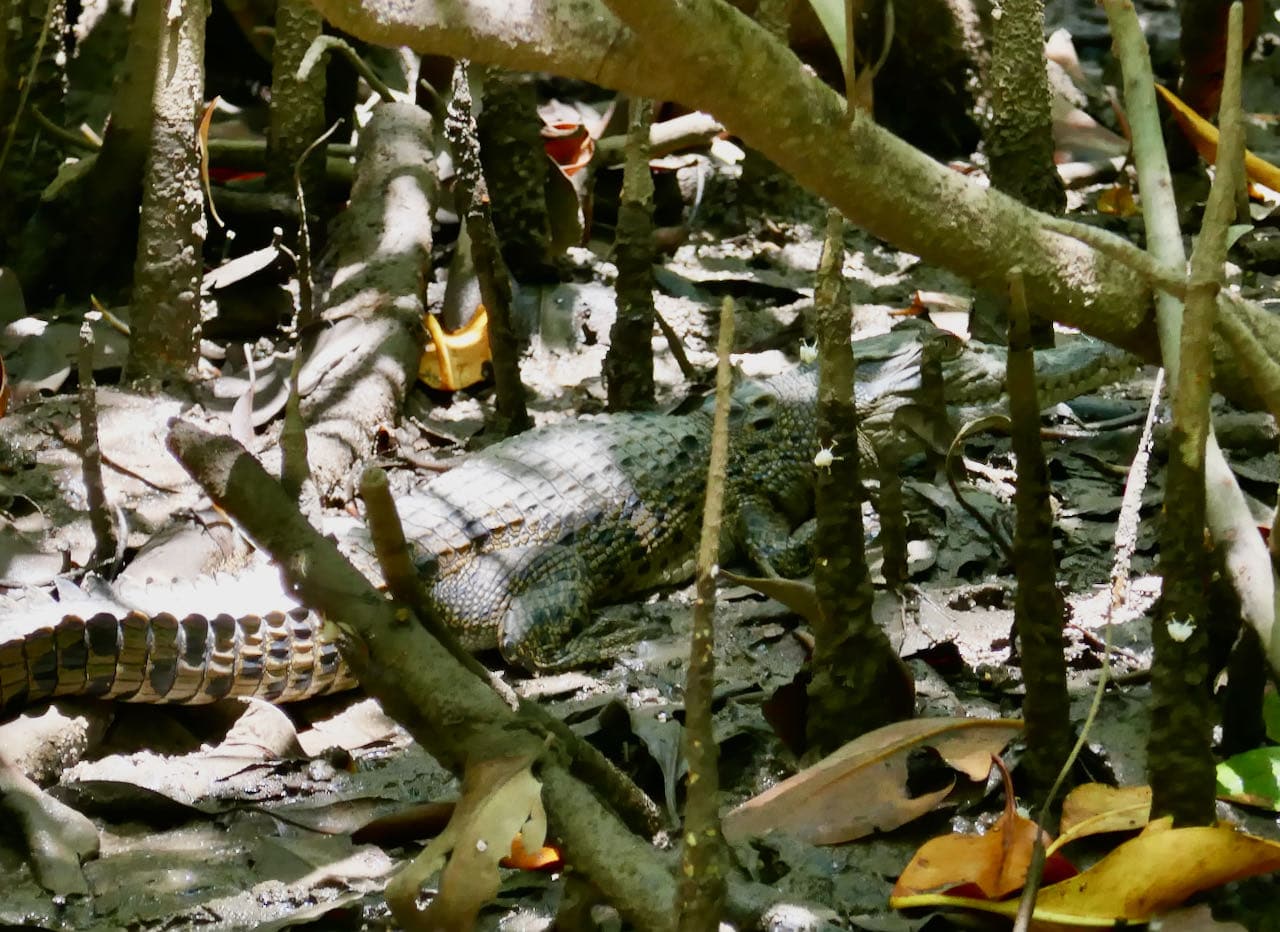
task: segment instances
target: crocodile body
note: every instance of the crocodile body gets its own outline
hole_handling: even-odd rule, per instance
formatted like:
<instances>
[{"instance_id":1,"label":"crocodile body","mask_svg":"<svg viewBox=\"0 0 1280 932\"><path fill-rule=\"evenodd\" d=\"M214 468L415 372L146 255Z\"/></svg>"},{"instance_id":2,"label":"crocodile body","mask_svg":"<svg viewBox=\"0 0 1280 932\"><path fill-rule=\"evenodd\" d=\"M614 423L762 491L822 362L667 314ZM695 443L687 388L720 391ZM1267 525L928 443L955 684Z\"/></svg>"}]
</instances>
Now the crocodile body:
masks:
<instances>
[{"instance_id":1,"label":"crocodile body","mask_svg":"<svg viewBox=\"0 0 1280 932\"><path fill-rule=\"evenodd\" d=\"M396 502L408 537L416 547L420 575L428 581L432 608L468 649L499 648L507 661L534 668L561 667L573 662L572 635L589 621L591 607L687 579L693 571L693 556L701 525L712 421L709 407L687 415L623 414L578 420L533 431L501 442ZM811 510L813 458L816 448L813 427L814 379L807 374L786 374L764 382L746 382L734 392L722 551L758 560L788 548L752 532L761 514L779 515L791 527Z\"/></svg>"},{"instance_id":2,"label":"crocodile body","mask_svg":"<svg viewBox=\"0 0 1280 932\"><path fill-rule=\"evenodd\" d=\"M533 669L565 666L579 657L573 635L588 622L591 608L689 578L701 521L712 416L709 404L691 414L619 414L580 419L531 431L492 446L397 500L434 611L469 649L499 648L507 661ZM208 701L228 695L258 695L285 702L352 684L323 629L308 616L154 618L118 613L88 619L69 618L0 646L0 707L50 695L89 694L142 701ZM803 370L739 385L732 403L722 562L738 557L787 573L796 570L803 549L789 532L812 513L816 374ZM1093 343L1038 353L1037 367L1046 406L1111 381L1132 363L1115 350ZM961 409L988 405L1001 394L992 353L985 351L976 365L945 362L947 402ZM859 381L859 404L873 414L890 409L919 386L899 353L868 382Z\"/></svg>"}]
</instances>

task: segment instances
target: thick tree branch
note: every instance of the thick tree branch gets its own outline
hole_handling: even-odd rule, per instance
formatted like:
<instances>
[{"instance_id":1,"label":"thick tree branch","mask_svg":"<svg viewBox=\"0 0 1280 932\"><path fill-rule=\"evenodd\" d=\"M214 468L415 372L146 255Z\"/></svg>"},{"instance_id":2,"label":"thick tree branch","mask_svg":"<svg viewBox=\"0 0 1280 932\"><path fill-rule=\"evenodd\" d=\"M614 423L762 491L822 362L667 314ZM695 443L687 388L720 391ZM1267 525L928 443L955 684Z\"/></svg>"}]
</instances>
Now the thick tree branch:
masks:
<instances>
[{"instance_id":1,"label":"thick tree branch","mask_svg":"<svg viewBox=\"0 0 1280 932\"><path fill-rule=\"evenodd\" d=\"M1011 267L1021 266L1031 308L1154 359L1150 293L1145 280L1112 257L1041 227L1041 215L948 169L866 119L844 121L842 100L765 31L721 0L478 0L468 2L375 0L312 0L334 24L366 40L481 61L519 70L540 70L580 78L642 96L679 101L710 113L865 230L925 259L963 274L978 286L999 292ZM1253 307L1240 311L1268 348L1268 357L1280 359L1280 321ZM1236 399L1256 399L1240 366L1218 367L1219 388Z\"/></svg>"},{"instance_id":2,"label":"thick tree branch","mask_svg":"<svg viewBox=\"0 0 1280 932\"><path fill-rule=\"evenodd\" d=\"M256 544L273 557L292 592L306 605L339 623L349 638L342 653L364 686L441 763L458 774L473 748L504 748L514 732L526 730L503 701L408 614L383 597L305 519L279 485L233 440L207 433L191 425L175 421L169 434L168 447L208 495L237 520ZM610 897L623 915L640 929L672 928L676 886L664 864L647 842L632 835L589 789L570 774L567 767L550 755L540 769L546 803L570 861Z\"/></svg>"}]
</instances>

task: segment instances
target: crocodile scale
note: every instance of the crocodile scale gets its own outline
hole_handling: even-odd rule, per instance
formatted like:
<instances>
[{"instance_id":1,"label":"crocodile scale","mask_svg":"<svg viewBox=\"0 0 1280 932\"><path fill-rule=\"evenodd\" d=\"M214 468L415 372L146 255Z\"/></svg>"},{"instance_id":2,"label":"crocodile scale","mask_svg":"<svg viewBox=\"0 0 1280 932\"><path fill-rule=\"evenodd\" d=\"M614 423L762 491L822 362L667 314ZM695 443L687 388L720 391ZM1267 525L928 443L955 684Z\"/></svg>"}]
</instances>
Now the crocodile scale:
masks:
<instances>
[{"instance_id":1,"label":"crocodile scale","mask_svg":"<svg viewBox=\"0 0 1280 932\"><path fill-rule=\"evenodd\" d=\"M498 648L507 661L530 669L559 668L581 660L585 651L575 636L590 620L591 609L690 577L700 526L711 432L710 403L688 415L620 414L585 418L529 431L466 458L457 467L398 498L397 503L434 611L468 649ZM207 702L224 696L253 695L281 702L345 688L353 682L319 621L306 613L177 618L120 612L63 620L0 645L0 709L50 696L76 694L155 702ZM810 555L796 529L812 512L816 377L810 369L743 383L733 393L721 561L739 558L786 575L799 571ZM1053 404L1112 381L1133 365L1130 357L1102 344L1087 341L1056 350L1036 351L1042 404ZM999 406L1003 355L981 348L943 362L946 402L956 412ZM869 380L859 371L858 402L867 414L862 426L874 431L888 429L894 407L909 402L920 381L900 343Z\"/></svg>"},{"instance_id":2,"label":"crocodile scale","mask_svg":"<svg viewBox=\"0 0 1280 932\"><path fill-rule=\"evenodd\" d=\"M688 415L620 414L553 425L502 441L397 501L407 538L414 542L420 572L427 584L433 609L468 649L499 648L506 660L531 668L564 667L579 659L573 636L590 621L590 608L689 578L693 570L695 546L700 532L712 419L709 406ZM781 375L767 383L745 383L735 392L731 418L731 462L726 493L725 548L751 556L776 551L779 547L755 538L740 506L750 502L795 522L811 507L813 378ZM753 459L769 474L747 468Z\"/></svg>"},{"instance_id":3,"label":"crocodile scale","mask_svg":"<svg viewBox=\"0 0 1280 932\"><path fill-rule=\"evenodd\" d=\"M121 615L102 612L85 619L71 615L54 625L34 630L22 638L0 643L0 710L20 707L43 699L69 695L147 703L207 703L230 697L256 697L275 702L294 701L351 688L357 683L340 657L335 640L324 631L318 617L304 609L239 617L190 615L180 619L166 613L149 616L136 611Z\"/></svg>"}]
</instances>

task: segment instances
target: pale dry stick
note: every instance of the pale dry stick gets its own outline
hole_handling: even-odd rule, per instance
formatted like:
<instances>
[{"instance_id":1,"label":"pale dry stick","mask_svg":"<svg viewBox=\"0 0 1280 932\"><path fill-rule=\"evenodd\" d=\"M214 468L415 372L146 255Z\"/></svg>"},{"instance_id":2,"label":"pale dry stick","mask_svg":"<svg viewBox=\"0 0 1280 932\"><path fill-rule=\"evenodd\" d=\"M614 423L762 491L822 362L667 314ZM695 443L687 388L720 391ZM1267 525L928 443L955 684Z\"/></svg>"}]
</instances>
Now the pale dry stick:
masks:
<instances>
[{"instance_id":1,"label":"pale dry stick","mask_svg":"<svg viewBox=\"0 0 1280 932\"><path fill-rule=\"evenodd\" d=\"M387 84L380 79L372 69L348 42L337 36L321 35L314 40L299 64L296 75L296 81L305 82L313 69L321 64L323 60L330 52L335 51L346 58L356 72L384 102L394 102L396 98L395 94Z\"/></svg>"},{"instance_id":2,"label":"pale dry stick","mask_svg":"<svg viewBox=\"0 0 1280 932\"><path fill-rule=\"evenodd\" d=\"M299 231L298 254L295 258L299 282L298 318L295 324L295 330L298 334L317 321L314 304L312 267L307 209L302 177L303 166L316 148L327 143L328 139L339 129L341 122L337 121L310 143L301 154L293 166L293 176L298 213ZM296 391L297 365L291 375Z\"/></svg>"},{"instance_id":3,"label":"pale dry stick","mask_svg":"<svg viewBox=\"0 0 1280 932\"><path fill-rule=\"evenodd\" d=\"M299 377L302 365L301 337L305 329L316 321L309 230L302 172L303 165L317 147L324 144L340 125L336 122L310 143L294 163L293 177L298 214L298 249L296 254L290 253L282 243L281 248L293 258L297 274L299 293L294 333L297 340L289 375L289 391L280 441L281 451L280 479L289 494L298 501L310 476L306 427L302 416Z\"/></svg>"},{"instance_id":4,"label":"pale dry stick","mask_svg":"<svg viewBox=\"0 0 1280 932\"><path fill-rule=\"evenodd\" d=\"M1149 247L1158 262L1165 267L1183 268L1186 263L1166 155L1164 150L1147 46L1130 0L1103 0L1124 74L1125 98L1131 124ZM1206 517L1211 533L1223 552L1224 564L1241 601L1241 614L1268 647L1268 660L1273 670L1280 670L1280 632L1275 624L1277 590L1267 549L1256 530L1249 508L1211 429L1207 435L1204 462L1206 482ZM1172 391L1176 391L1182 312L1181 301L1166 292L1156 291L1157 326L1162 354Z\"/></svg>"},{"instance_id":5,"label":"pale dry stick","mask_svg":"<svg viewBox=\"0 0 1280 932\"><path fill-rule=\"evenodd\" d=\"M1142 496L1147 484L1150 464L1150 455L1154 440L1154 428L1160 408L1165 371L1161 368L1157 373L1138 446L1126 478L1115 534L1114 557L1111 575L1111 597L1107 616L1126 601L1132 556L1136 548Z\"/></svg>"}]
</instances>

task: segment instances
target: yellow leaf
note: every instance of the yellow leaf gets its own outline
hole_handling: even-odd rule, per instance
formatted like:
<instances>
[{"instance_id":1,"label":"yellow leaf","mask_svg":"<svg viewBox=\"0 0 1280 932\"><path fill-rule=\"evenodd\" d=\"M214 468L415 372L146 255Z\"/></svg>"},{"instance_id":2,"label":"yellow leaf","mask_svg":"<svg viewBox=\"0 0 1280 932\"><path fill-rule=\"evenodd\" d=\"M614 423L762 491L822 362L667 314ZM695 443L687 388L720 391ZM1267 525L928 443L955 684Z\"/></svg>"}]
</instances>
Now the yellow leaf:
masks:
<instances>
[{"instance_id":1,"label":"yellow leaf","mask_svg":"<svg viewBox=\"0 0 1280 932\"><path fill-rule=\"evenodd\" d=\"M419 378L432 388L453 391L468 387L481 381L484 377L483 366L492 359L489 345L487 311L481 304L467 325L455 333L445 333L434 314L424 314L424 322L431 339L424 348L419 367Z\"/></svg>"},{"instance_id":2,"label":"yellow leaf","mask_svg":"<svg viewBox=\"0 0 1280 932\"><path fill-rule=\"evenodd\" d=\"M1196 893L1232 881L1280 869L1280 844L1246 834L1228 826L1170 828L1169 818L1150 823L1141 834L1118 847L1089 870L1039 891L1033 916L1033 928L1113 927L1118 923L1146 922L1171 910ZM995 901L933 893L892 900L895 908L934 907L964 908L1011 917L1017 913L1018 899Z\"/></svg>"},{"instance_id":3,"label":"yellow leaf","mask_svg":"<svg viewBox=\"0 0 1280 932\"><path fill-rule=\"evenodd\" d=\"M1099 195L1096 205L1099 213L1121 217L1129 217L1135 215L1138 211L1132 192L1128 184L1117 184L1102 191Z\"/></svg>"},{"instance_id":4,"label":"yellow leaf","mask_svg":"<svg viewBox=\"0 0 1280 932\"><path fill-rule=\"evenodd\" d=\"M1232 881L1280 869L1280 845L1226 826L1171 828L1169 818L1150 823L1141 834L1119 846L1090 869L1070 879L1041 890L1036 901L1037 918L1072 917L1144 922L1178 905L1194 894Z\"/></svg>"},{"instance_id":5,"label":"yellow leaf","mask_svg":"<svg viewBox=\"0 0 1280 932\"><path fill-rule=\"evenodd\" d=\"M1073 840L1103 833L1139 830L1149 822L1152 794L1150 786L1114 787L1096 783L1078 786L1064 799L1059 838L1049 847L1050 852Z\"/></svg>"},{"instance_id":6,"label":"yellow leaf","mask_svg":"<svg viewBox=\"0 0 1280 932\"><path fill-rule=\"evenodd\" d=\"M1158 84L1155 89L1169 107L1176 121L1201 157L1210 164L1216 164L1218 129L1194 111L1170 91ZM1245 157L1245 170L1250 181L1264 185L1273 190L1280 191L1280 169L1246 150Z\"/></svg>"}]
</instances>

